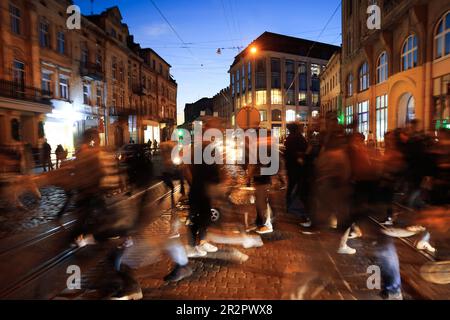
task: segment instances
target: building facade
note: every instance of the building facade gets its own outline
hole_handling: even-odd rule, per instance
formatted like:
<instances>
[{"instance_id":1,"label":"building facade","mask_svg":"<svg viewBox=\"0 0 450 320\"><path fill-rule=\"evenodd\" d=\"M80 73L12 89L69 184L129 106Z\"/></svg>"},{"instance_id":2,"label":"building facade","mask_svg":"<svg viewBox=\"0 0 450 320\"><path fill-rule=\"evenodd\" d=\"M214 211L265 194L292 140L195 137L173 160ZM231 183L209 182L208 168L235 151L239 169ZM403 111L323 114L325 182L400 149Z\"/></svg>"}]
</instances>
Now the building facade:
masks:
<instances>
[{"instance_id":1,"label":"building facade","mask_svg":"<svg viewBox=\"0 0 450 320\"><path fill-rule=\"evenodd\" d=\"M233 107L231 95L229 86L228 88L223 89L212 98L212 102L213 114L216 115L224 120L224 124L228 126L234 125L233 120Z\"/></svg>"},{"instance_id":2,"label":"building facade","mask_svg":"<svg viewBox=\"0 0 450 320\"><path fill-rule=\"evenodd\" d=\"M342 123L342 112L343 114L342 105L341 78L341 54L340 50L333 55L327 64L325 68L320 76L320 82L321 86L320 91L320 100L321 106L320 113L322 117L324 117L331 112L335 114L339 117Z\"/></svg>"},{"instance_id":3,"label":"building facade","mask_svg":"<svg viewBox=\"0 0 450 320\"><path fill-rule=\"evenodd\" d=\"M66 25L69 16L66 12L68 7L73 4L71 0L7 0L0 3L0 36L2 41L0 75L0 126L2 143L21 141L37 146L45 137L55 150L57 144L61 144L72 153L75 147L77 139L86 129L96 128L100 131L102 144L119 147L131 141L141 143L155 139L159 141L169 136L176 123L177 84L170 74L170 65L151 49L142 48L135 43L117 7L110 8L98 15L81 16L81 29L69 30Z\"/></svg>"},{"instance_id":4,"label":"building facade","mask_svg":"<svg viewBox=\"0 0 450 320\"><path fill-rule=\"evenodd\" d=\"M313 123L319 118L320 104L320 75L331 56L340 48L335 46L277 34L265 32L253 42L236 57L230 68L230 87L233 104L233 108L235 115L243 106L252 106L259 110L261 118L261 126L273 130L275 134L281 136L285 135L286 123L298 120L306 125Z\"/></svg>"},{"instance_id":5,"label":"building facade","mask_svg":"<svg viewBox=\"0 0 450 320\"><path fill-rule=\"evenodd\" d=\"M356 124L359 131L367 136L371 132L375 135L379 143L383 142L385 132L398 127L405 127L412 119L417 119L422 129L433 130L449 122L450 67L450 0L397 0L357 1L347 0L343 2L342 13L343 46L342 51L342 79L346 124ZM369 30L367 26L367 7L375 3L381 8L381 29Z\"/></svg>"},{"instance_id":6,"label":"building facade","mask_svg":"<svg viewBox=\"0 0 450 320\"><path fill-rule=\"evenodd\" d=\"M207 98L205 97L193 103L187 103L185 106L184 112L184 116L185 124L188 125L192 124L195 120L201 116L213 116L214 111L213 110L213 99L211 98Z\"/></svg>"}]
</instances>

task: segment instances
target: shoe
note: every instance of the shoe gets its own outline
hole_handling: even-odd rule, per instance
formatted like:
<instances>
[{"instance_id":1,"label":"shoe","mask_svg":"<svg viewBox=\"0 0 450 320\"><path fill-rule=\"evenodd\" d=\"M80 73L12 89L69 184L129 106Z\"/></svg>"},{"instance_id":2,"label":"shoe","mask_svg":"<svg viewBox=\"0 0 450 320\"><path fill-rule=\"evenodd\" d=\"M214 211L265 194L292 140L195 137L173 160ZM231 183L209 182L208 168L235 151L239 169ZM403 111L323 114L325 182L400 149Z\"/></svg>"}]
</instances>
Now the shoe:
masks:
<instances>
[{"instance_id":1,"label":"shoe","mask_svg":"<svg viewBox=\"0 0 450 320\"><path fill-rule=\"evenodd\" d=\"M272 233L273 231L273 230L272 226L261 226L263 227L258 227L255 231L257 232L255 233L261 234L265 234Z\"/></svg>"},{"instance_id":2,"label":"shoe","mask_svg":"<svg viewBox=\"0 0 450 320\"><path fill-rule=\"evenodd\" d=\"M418 226L420 225L416 226L408 226L406 229L409 231L413 232L418 233L426 231L426 228L422 226Z\"/></svg>"},{"instance_id":3,"label":"shoe","mask_svg":"<svg viewBox=\"0 0 450 320\"><path fill-rule=\"evenodd\" d=\"M92 245L97 243L96 242L93 236L94 235L85 235L87 236L80 235L75 241L76 245L80 248L84 247L88 245Z\"/></svg>"},{"instance_id":4,"label":"shoe","mask_svg":"<svg viewBox=\"0 0 450 320\"><path fill-rule=\"evenodd\" d=\"M417 243L416 248L419 250L423 250L427 251L431 253L435 253L436 251L436 250L429 242L425 240L422 240Z\"/></svg>"},{"instance_id":5,"label":"shoe","mask_svg":"<svg viewBox=\"0 0 450 320\"><path fill-rule=\"evenodd\" d=\"M362 236L362 232L359 227L355 226L353 230L349 233L348 239L350 239L361 238Z\"/></svg>"},{"instance_id":6,"label":"shoe","mask_svg":"<svg viewBox=\"0 0 450 320\"><path fill-rule=\"evenodd\" d=\"M205 257L207 254L207 252L202 249L198 246L193 247L189 246L186 249L186 251L188 258L192 258Z\"/></svg>"},{"instance_id":7,"label":"shoe","mask_svg":"<svg viewBox=\"0 0 450 320\"><path fill-rule=\"evenodd\" d=\"M164 281L173 282L177 282L192 275L193 271L192 270L188 265L182 266L181 266L177 264L173 270L166 276L164 277Z\"/></svg>"},{"instance_id":8,"label":"shoe","mask_svg":"<svg viewBox=\"0 0 450 320\"><path fill-rule=\"evenodd\" d=\"M143 294L141 289L140 287L134 290L124 290L122 289L118 291L110 297L110 300L140 300L143 298Z\"/></svg>"},{"instance_id":9,"label":"shoe","mask_svg":"<svg viewBox=\"0 0 450 320\"><path fill-rule=\"evenodd\" d=\"M399 292L394 293L382 292L381 295L384 300L403 300L403 296L401 291Z\"/></svg>"},{"instance_id":10,"label":"shoe","mask_svg":"<svg viewBox=\"0 0 450 320\"><path fill-rule=\"evenodd\" d=\"M393 226L394 224L393 219L389 217L388 219L387 217L387 220L381 223L382 225L389 226Z\"/></svg>"},{"instance_id":11,"label":"shoe","mask_svg":"<svg viewBox=\"0 0 450 320\"><path fill-rule=\"evenodd\" d=\"M347 245L344 246L339 248L337 252L337 253L341 254L345 254L352 255L356 253L356 249L352 248Z\"/></svg>"},{"instance_id":12,"label":"shoe","mask_svg":"<svg viewBox=\"0 0 450 320\"><path fill-rule=\"evenodd\" d=\"M213 253L218 251L218 248L215 246L205 241L201 243L199 247L200 247L200 249L208 253Z\"/></svg>"},{"instance_id":13,"label":"shoe","mask_svg":"<svg viewBox=\"0 0 450 320\"><path fill-rule=\"evenodd\" d=\"M246 237L244 240L243 244L242 244L245 249L253 248L262 247L264 244L261 238L259 237Z\"/></svg>"},{"instance_id":14,"label":"shoe","mask_svg":"<svg viewBox=\"0 0 450 320\"><path fill-rule=\"evenodd\" d=\"M305 228L310 228L312 225L312 221L308 218L306 218L305 221L300 223L300 227L301 226Z\"/></svg>"}]
</instances>

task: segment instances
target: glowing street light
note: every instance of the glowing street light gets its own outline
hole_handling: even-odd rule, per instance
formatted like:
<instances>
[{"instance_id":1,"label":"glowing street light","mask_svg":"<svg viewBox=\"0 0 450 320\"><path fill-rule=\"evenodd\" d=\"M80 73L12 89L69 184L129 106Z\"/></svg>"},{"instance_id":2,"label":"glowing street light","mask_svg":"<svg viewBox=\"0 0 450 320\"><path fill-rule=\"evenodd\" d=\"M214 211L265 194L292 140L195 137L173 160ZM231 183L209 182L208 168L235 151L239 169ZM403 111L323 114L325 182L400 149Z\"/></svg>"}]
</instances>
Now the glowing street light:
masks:
<instances>
[{"instance_id":1,"label":"glowing street light","mask_svg":"<svg viewBox=\"0 0 450 320\"><path fill-rule=\"evenodd\" d=\"M257 50L258 49L254 46L253 45L250 49L250 53L255 54L256 54Z\"/></svg>"}]
</instances>

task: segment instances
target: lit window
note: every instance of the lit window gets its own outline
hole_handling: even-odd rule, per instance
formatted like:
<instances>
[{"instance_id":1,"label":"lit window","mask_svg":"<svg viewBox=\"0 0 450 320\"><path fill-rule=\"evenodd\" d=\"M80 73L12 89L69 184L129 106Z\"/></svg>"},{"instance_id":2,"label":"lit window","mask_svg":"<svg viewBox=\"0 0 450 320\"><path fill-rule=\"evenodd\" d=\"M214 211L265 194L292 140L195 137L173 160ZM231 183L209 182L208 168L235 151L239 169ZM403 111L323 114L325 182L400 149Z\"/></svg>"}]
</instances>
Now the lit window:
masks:
<instances>
[{"instance_id":1,"label":"lit window","mask_svg":"<svg viewBox=\"0 0 450 320\"><path fill-rule=\"evenodd\" d=\"M386 52L383 52L379 57L377 67L377 83L381 83L387 80L388 78L388 57Z\"/></svg>"},{"instance_id":2,"label":"lit window","mask_svg":"<svg viewBox=\"0 0 450 320\"><path fill-rule=\"evenodd\" d=\"M272 89L271 92L271 103L274 104L282 104L282 93L280 89Z\"/></svg>"},{"instance_id":3,"label":"lit window","mask_svg":"<svg viewBox=\"0 0 450 320\"><path fill-rule=\"evenodd\" d=\"M20 35L21 33L21 13L20 9L15 6L11 4L9 6L10 15L10 19L11 29L12 32Z\"/></svg>"},{"instance_id":4,"label":"lit window","mask_svg":"<svg viewBox=\"0 0 450 320\"><path fill-rule=\"evenodd\" d=\"M316 107L320 106L320 94L317 92L312 92L312 102L311 100L312 105Z\"/></svg>"},{"instance_id":5,"label":"lit window","mask_svg":"<svg viewBox=\"0 0 450 320\"><path fill-rule=\"evenodd\" d=\"M376 123L377 141L384 141L384 137L387 131L388 117L387 119L388 113L388 97L387 95L383 95L376 98Z\"/></svg>"},{"instance_id":6,"label":"lit window","mask_svg":"<svg viewBox=\"0 0 450 320\"><path fill-rule=\"evenodd\" d=\"M369 87L369 66L367 62L364 62L359 71L359 89L360 91L364 91L368 89Z\"/></svg>"},{"instance_id":7,"label":"lit window","mask_svg":"<svg viewBox=\"0 0 450 320\"><path fill-rule=\"evenodd\" d=\"M266 104L266 94L267 96L266 90L257 90L256 93L256 105L262 105Z\"/></svg>"},{"instance_id":8,"label":"lit window","mask_svg":"<svg viewBox=\"0 0 450 320\"><path fill-rule=\"evenodd\" d=\"M401 58L402 64L402 71L405 71L413 68L417 66L418 64L418 44L417 37L416 35L412 35L408 37L403 46Z\"/></svg>"},{"instance_id":9,"label":"lit window","mask_svg":"<svg viewBox=\"0 0 450 320\"><path fill-rule=\"evenodd\" d=\"M345 115L346 120L345 122L347 126L351 126L353 123L353 119L354 115L353 111L353 107L351 104L350 106L346 106L346 110Z\"/></svg>"},{"instance_id":10,"label":"lit window","mask_svg":"<svg viewBox=\"0 0 450 320\"><path fill-rule=\"evenodd\" d=\"M307 105L307 95L306 91L303 91L299 92L299 105Z\"/></svg>"},{"instance_id":11,"label":"lit window","mask_svg":"<svg viewBox=\"0 0 450 320\"><path fill-rule=\"evenodd\" d=\"M294 122L296 119L296 115L294 110L287 110L286 113L286 122Z\"/></svg>"},{"instance_id":12,"label":"lit window","mask_svg":"<svg viewBox=\"0 0 450 320\"><path fill-rule=\"evenodd\" d=\"M267 111L265 110L259 110L260 114L260 121L267 121Z\"/></svg>"},{"instance_id":13,"label":"lit window","mask_svg":"<svg viewBox=\"0 0 450 320\"><path fill-rule=\"evenodd\" d=\"M369 101L366 101L358 103L358 131L363 134L367 137L367 136L369 129Z\"/></svg>"},{"instance_id":14,"label":"lit window","mask_svg":"<svg viewBox=\"0 0 450 320\"><path fill-rule=\"evenodd\" d=\"M446 56L450 54L450 12L447 12L443 18L439 21L435 37L435 58L437 59Z\"/></svg>"},{"instance_id":15,"label":"lit window","mask_svg":"<svg viewBox=\"0 0 450 320\"><path fill-rule=\"evenodd\" d=\"M293 89L290 89L286 91L287 99L286 104L289 105L295 105L295 93Z\"/></svg>"}]
</instances>

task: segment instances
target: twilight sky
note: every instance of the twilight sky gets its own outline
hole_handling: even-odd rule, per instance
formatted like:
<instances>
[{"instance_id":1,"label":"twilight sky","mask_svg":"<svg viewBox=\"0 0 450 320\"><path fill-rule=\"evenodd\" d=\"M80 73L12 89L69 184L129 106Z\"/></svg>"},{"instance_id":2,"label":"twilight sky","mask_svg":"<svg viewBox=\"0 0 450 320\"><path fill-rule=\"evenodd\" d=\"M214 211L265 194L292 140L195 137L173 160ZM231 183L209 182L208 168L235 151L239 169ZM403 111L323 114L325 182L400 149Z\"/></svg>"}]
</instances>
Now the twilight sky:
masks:
<instances>
[{"instance_id":1,"label":"twilight sky","mask_svg":"<svg viewBox=\"0 0 450 320\"><path fill-rule=\"evenodd\" d=\"M229 85L228 69L238 51L237 47L244 47L265 31L267 31L339 45L341 44L341 16L340 9L331 21L322 36L317 38L339 4L341 0L167 0L153 0L181 38L185 44L178 38L149 0L94 0L93 13L99 13L109 7L117 5L120 9L125 22L138 43L143 47L151 47L173 66L171 72L178 83L178 124L182 123L185 103L191 103L203 97L210 97ZM83 14L91 14L91 0L74 0L80 6ZM222 54L217 54L217 48L222 48Z\"/></svg>"}]
</instances>

